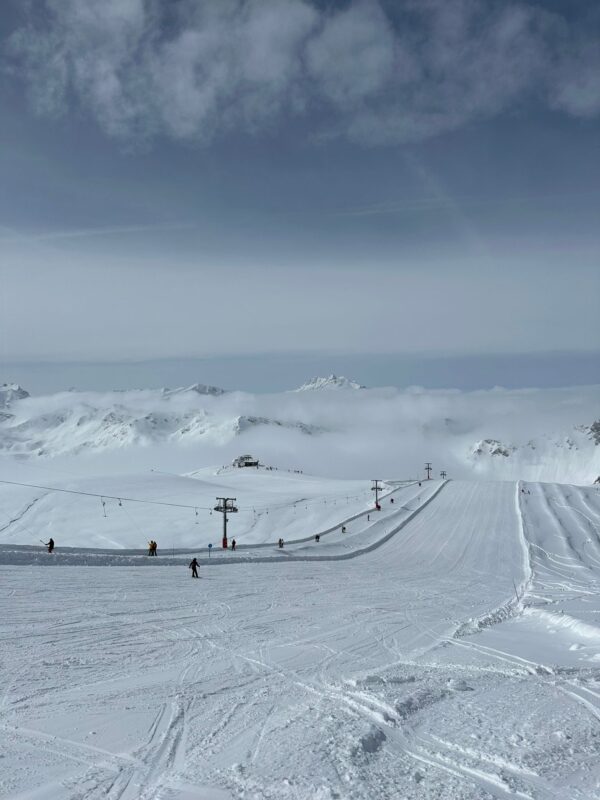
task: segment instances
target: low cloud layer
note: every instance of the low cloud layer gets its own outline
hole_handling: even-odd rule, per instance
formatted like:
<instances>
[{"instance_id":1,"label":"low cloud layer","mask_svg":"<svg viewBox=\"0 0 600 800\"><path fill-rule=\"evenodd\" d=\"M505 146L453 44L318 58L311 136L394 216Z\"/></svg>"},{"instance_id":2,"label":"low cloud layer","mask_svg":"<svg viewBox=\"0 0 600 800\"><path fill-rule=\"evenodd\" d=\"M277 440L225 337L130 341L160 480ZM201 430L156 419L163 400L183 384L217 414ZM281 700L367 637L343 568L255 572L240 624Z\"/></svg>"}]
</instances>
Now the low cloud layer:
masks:
<instances>
[{"instance_id":1,"label":"low cloud layer","mask_svg":"<svg viewBox=\"0 0 600 800\"><path fill-rule=\"evenodd\" d=\"M590 4L589 14L574 19L529 3L488 0L405 0L394 4L378 0L354 0L325 8L308 0L105 0L43 0L30 6L3 46L4 73L25 83L34 109L41 114L61 114L76 106L92 116L107 135L130 142L161 136L204 143L235 129L256 134L300 121L313 138L339 137L370 145L417 141L514 109L547 108L585 119L600 115L600 13Z\"/></svg>"},{"instance_id":2,"label":"low cloud layer","mask_svg":"<svg viewBox=\"0 0 600 800\"><path fill-rule=\"evenodd\" d=\"M262 395L235 392L218 395L205 394L193 387L186 391L62 392L54 395L19 399L11 396L0 420L0 475L3 469L8 480L17 480L14 460L6 461L6 455L18 456L24 481L40 483L40 469L49 468L47 459L66 458L67 474L104 474L146 470L151 463L176 472L227 463L242 453L254 453L263 463L298 469L315 474L360 478L373 475L404 477L422 475L425 461L433 462L435 477L444 469L454 478L516 479L591 483L600 472L600 446L597 441L599 386L565 389L508 391L500 389L473 392L379 389L330 389ZM36 480L26 478L32 464L37 473Z\"/></svg>"}]
</instances>

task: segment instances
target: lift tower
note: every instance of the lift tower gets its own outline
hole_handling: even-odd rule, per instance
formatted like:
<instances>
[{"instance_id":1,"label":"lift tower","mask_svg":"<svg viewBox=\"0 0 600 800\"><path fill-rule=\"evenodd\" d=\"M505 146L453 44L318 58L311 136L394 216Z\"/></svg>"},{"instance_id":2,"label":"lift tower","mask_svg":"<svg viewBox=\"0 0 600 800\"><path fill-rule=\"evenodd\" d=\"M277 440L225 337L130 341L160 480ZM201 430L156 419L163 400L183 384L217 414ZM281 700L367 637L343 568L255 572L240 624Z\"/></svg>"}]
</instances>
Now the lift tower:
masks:
<instances>
[{"instance_id":1,"label":"lift tower","mask_svg":"<svg viewBox=\"0 0 600 800\"><path fill-rule=\"evenodd\" d=\"M431 480L431 475L432 467L431 462L426 462L425 467L425 469L427 473L427 480Z\"/></svg>"},{"instance_id":2,"label":"lift tower","mask_svg":"<svg viewBox=\"0 0 600 800\"><path fill-rule=\"evenodd\" d=\"M218 504L214 508L214 510L223 514L223 534L222 545L223 549L227 549L228 545L227 534L227 530L228 514L238 512L238 508L234 504L237 498L217 497Z\"/></svg>"},{"instance_id":3,"label":"lift tower","mask_svg":"<svg viewBox=\"0 0 600 800\"><path fill-rule=\"evenodd\" d=\"M383 489L380 485L380 481L375 479L372 481L373 485L371 490L375 492L375 509L380 511L379 496L379 492Z\"/></svg>"}]
</instances>

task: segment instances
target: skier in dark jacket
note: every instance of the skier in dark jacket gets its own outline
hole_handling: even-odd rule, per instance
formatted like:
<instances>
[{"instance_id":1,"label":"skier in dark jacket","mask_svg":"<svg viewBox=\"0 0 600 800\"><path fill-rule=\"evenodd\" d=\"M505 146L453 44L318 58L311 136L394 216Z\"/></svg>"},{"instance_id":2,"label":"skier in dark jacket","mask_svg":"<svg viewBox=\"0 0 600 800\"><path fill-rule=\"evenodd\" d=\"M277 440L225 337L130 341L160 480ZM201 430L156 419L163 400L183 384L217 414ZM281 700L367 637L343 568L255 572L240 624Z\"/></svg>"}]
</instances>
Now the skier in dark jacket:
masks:
<instances>
[{"instance_id":1,"label":"skier in dark jacket","mask_svg":"<svg viewBox=\"0 0 600 800\"><path fill-rule=\"evenodd\" d=\"M54 549L55 544L53 538L50 538L48 542L43 544L47 547L48 553L52 553Z\"/></svg>"},{"instance_id":2,"label":"skier in dark jacket","mask_svg":"<svg viewBox=\"0 0 600 800\"><path fill-rule=\"evenodd\" d=\"M198 566L199 565L196 557L194 557L192 561L190 563L188 568L192 568L192 578L199 578L197 570Z\"/></svg>"},{"instance_id":3,"label":"skier in dark jacket","mask_svg":"<svg viewBox=\"0 0 600 800\"><path fill-rule=\"evenodd\" d=\"M231 544L231 550L234 551L236 550L236 542L235 538L233 538Z\"/></svg>"}]
</instances>

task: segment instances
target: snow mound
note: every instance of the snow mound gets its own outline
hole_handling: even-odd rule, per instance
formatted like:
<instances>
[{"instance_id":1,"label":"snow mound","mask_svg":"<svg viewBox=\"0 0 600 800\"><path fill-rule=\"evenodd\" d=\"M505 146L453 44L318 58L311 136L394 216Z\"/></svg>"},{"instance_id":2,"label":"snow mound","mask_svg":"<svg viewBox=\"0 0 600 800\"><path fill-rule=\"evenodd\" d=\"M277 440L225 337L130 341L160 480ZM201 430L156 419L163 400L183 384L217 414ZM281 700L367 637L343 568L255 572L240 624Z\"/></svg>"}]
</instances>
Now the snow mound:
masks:
<instances>
[{"instance_id":1,"label":"snow mound","mask_svg":"<svg viewBox=\"0 0 600 800\"><path fill-rule=\"evenodd\" d=\"M338 376L332 374L327 377L314 377L300 387L294 390L295 392L328 389L362 389L367 388L354 380L342 376Z\"/></svg>"}]
</instances>

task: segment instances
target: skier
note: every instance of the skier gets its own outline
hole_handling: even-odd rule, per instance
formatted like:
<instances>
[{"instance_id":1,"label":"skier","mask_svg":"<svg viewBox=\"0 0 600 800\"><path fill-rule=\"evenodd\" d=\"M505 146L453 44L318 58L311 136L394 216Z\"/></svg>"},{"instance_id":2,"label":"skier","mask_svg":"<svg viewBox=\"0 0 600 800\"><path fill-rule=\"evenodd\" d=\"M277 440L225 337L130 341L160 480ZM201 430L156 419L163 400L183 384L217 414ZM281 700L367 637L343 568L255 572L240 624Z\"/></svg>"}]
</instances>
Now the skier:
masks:
<instances>
[{"instance_id":1,"label":"skier","mask_svg":"<svg viewBox=\"0 0 600 800\"><path fill-rule=\"evenodd\" d=\"M156 557L157 555L157 543L154 539L152 542L152 555Z\"/></svg>"},{"instance_id":2,"label":"skier","mask_svg":"<svg viewBox=\"0 0 600 800\"><path fill-rule=\"evenodd\" d=\"M198 562L196 557L194 557L192 561L190 563L188 568L192 569L192 578L199 578L197 570L198 566Z\"/></svg>"},{"instance_id":3,"label":"skier","mask_svg":"<svg viewBox=\"0 0 600 800\"><path fill-rule=\"evenodd\" d=\"M341 532L344 533L346 532L346 527L344 524L341 529Z\"/></svg>"},{"instance_id":4,"label":"skier","mask_svg":"<svg viewBox=\"0 0 600 800\"><path fill-rule=\"evenodd\" d=\"M150 540L148 543L148 556L152 556L153 554L153 544L154 544L153 540Z\"/></svg>"},{"instance_id":5,"label":"skier","mask_svg":"<svg viewBox=\"0 0 600 800\"><path fill-rule=\"evenodd\" d=\"M53 538L50 538L48 542L47 543L43 543L47 548L48 553L50 554L53 552L55 544Z\"/></svg>"},{"instance_id":6,"label":"skier","mask_svg":"<svg viewBox=\"0 0 600 800\"><path fill-rule=\"evenodd\" d=\"M320 534L316 534L315 537L315 541L316 543L320 542Z\"/></svg>"},{"instance_id":7,"label":"skier","mask_svg":"<svg viewBox=\"0 0 600 800\"><path fill-rule=\"evenodd\" d=\"M231 544L231 550L234 551L236 550L236 542L235 538L233 538Z\"/></svg>"},{"instance_id":8,"label":"skier","mask_svg":"<svg viewBox=\"0 0 600 800\"><path fill-rule=\"evenodd\" d=\"M284 545L284 541L283 538L279 538L278 543L278 547L281 549L283 549Z\"/></svg>"},{"instance_id":9,"label":"skier","mask_svg":"<svg viewBox=\"0 0 600 800\"><path fill-rule=\"evenodd\" d=\"M392 498L394 497L390 498L390 503L393 504L394 502L394 498Z\"/></svg>"}]
</instances>

